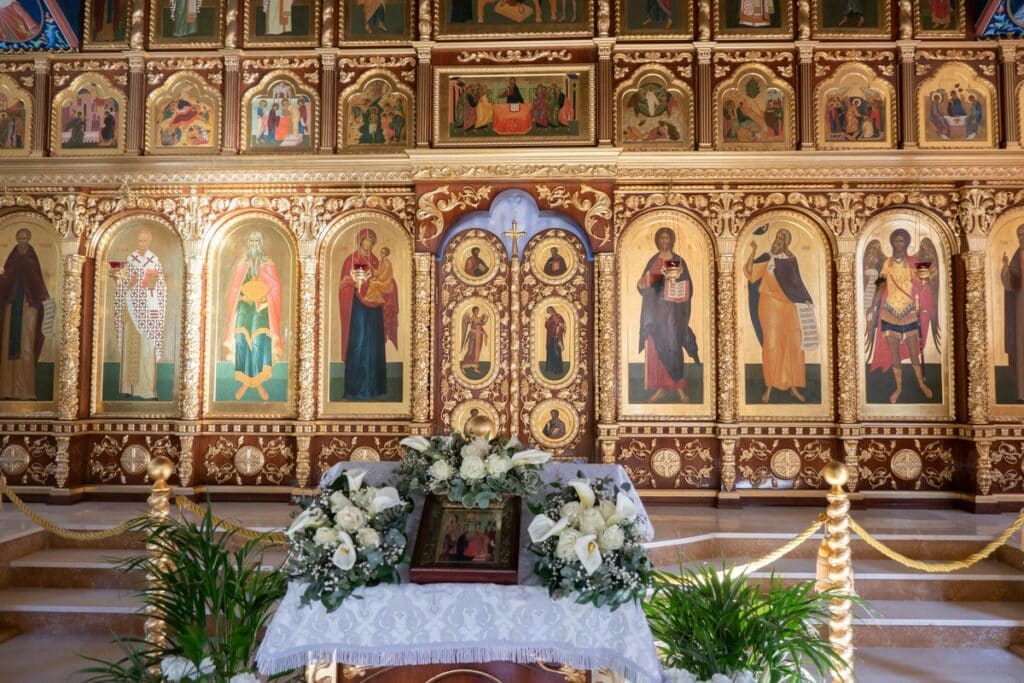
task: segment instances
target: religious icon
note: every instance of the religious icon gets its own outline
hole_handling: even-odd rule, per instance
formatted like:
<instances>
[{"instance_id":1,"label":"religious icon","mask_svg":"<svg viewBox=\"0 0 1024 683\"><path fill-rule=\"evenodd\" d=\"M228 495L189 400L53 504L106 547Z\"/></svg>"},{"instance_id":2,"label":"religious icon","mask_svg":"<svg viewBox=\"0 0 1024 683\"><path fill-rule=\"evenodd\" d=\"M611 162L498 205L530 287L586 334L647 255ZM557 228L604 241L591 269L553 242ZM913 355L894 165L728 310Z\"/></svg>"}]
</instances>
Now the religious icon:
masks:
<instances>
[{"instance_id":1,"label":"religious icon","mask_svg":"<svg viewBox=\"0 0 1024 683\"><path fill-rule=\"evenodd\" d=\"M989 81L976 75L971 68L963 64L956 63L945 65L919 87L919 112L921 116L919 123L923 133L920 141L921 147L951 147L992 146L994 141L993 118L994 88Z\"/></svg>"},{"instance_id":2,"label":"religious icon","mask_svg":"<svg viewBox=\"0 0 1024 683\"><path fill-rule=\"evenodd\" d=\"M714 280L710 241L703 228L676 210L666 209L647 213L628 226L616 245L616 268L618 272L619 347L621 351L619 371L620 414L635 420L651 416L707 416L712 413L715 394L713 373L705 373L705 368L714 362L712 289Z\"/></svg>"},{"instance_id":3,"label":"religious icon","mask_svg":"<svg viewBox=\"0 0 1024 683\"><path fill-rule=\"evenodd\" d=\"M593 19L593 0L442 0L438 3L436 24L438 38L442 40L473 37L578 36L590 35Z\"/></svg>"},{"instance_id":4,"label":"religious icon","mask_svg":"<svg viewBox=\"0 0 1024 683\"><path fill-rule=\"evenodd\" d=\"M495 425L500 425L498 414L493 405L481 400L473 399L461 403L455 407L452 413L451 427L453 431L462 433L467 420L478 415L484 415L490 418Z\"/></svg>"},{"instance_id":5,"label":"religious icon","mask_svg":"<svg viewBox=\"0 0 1024 683\"><path fill-rule=\"evenodd\" d=\"M463 266L463 270L469 277L478 278L485 276L489 270L489 266L480 255L481 247L471 247L470 254L465 260Z\"/></svg>"},{"instance_id":6,"label":"religious icon","mask_svg":"<svg viewBox=\"0 0 1024 683\"><path fill-rule=\"evenodd\" d=\"M194 74L176 73L170 77L164 85L149 96L149 133L147 143L147 152L154 153L210 152L219 149L220 94Z\"/></svg>"},{"instance_id":7,"label":"religious icon","mask_svg":"<svg viewBox=\"0 0 1024 683\"><path fill-rule=\"evenodd\" d=\"M693 144L692 126L693 110L692 96L688 86L675 78L668 70L658 64L640 69L630 81L619 86L616 126L619 144L634 149L691 149Z\"/></svg>"},{"instance_id":8,"label":"religious icon","mask_svg":"<svg viewBox=\"0 0 1024 683\"><path fill-rule=\"evenodd\" d=\"M115 232L109 239L104 239L96 281L96 310L110 311L108 315L97 317L94 334L96 341L96 366L100 384L94 395L93 411L99 412L132 411L131 403L146 403L137 408L151 413L159 409L152 402L166 402L166 412L171 414L178 384L176 376L182 300L183 254L179 239L168 227L154 222L144 222Z\"/></svg>"},{"instance_id":9,"label":"religious icon","mask_svg":"<svg viewBox=\"0 0 1024 683\"><path fill-rule=\"evenodd\" d=\"M495 252L492 244L486 240L474 237L459 242L457 249L453 256L453 270L458 279L464 282L475 285L484 284L495 277L498 269L499 257Z\"/></svg>"},{"instance_id":10,"label":"religious icon","mask_svg":"<svg viewBox=\"0 0 1024 683\"><path fill-rule=\"evenodd\" d=\"M46 339L54 335L53 323L56 307L45 281L43 267L32 241L33 231L27 227L19 227L15 234L16 241L0 270L0 361L0 400L16 400L25 401L48 400L52 397L52 362L49 369L50 385L47 389L51 396L40 395L39 386L41 378L40 359Z\"/></svg>"},{"instance_id":11,"label":"religious icon","mask_svg":"<svg viewBox=\"0 0 1024 683\"><path fill-rule=\"evenodd\" d=\"M793 16L792 3L775 0L719 0L714 6L716 33L717 37L726 37L791 38L793 33Z\"/></svg>"},{"instance_id":12,"label":"religious icon","mask_svg":"<svg viewBox=\"0 0 1024 683\"><path fill-rule=\"evenodd\" d=\"M897 227L888 234L889 256L883 255L871 301L864 297L866 309L865 346L867 397L868 403L924 403L941 402L941 365L926 363L925 351L930 341L938 355L943 346L940 307L941 259L930 236L925 235L915 253L910 231ZM905 381L905 360L909 361L912 371L912 382ZM862 258L862 269L867 266Z\"/></svg>"},{"instance_id":13,"label":"religious icon","mask_svg":"<svg viewBox=\"0 0 1024 683\"><path fill-rule=\"evenodd\" d=\"M520 503L519 498L506 498L488 509L468 509L437 496L426 497L410 565L409 578L414 583L462 582L480 582L504 584L515 584L517 580Z\"/></svg>"},{"instance_id":14,"label":"religious icon","mask_svg":"<svg viewBox=\"0 0 1024 683\"><path fill-rule=\"evenodd\" d=\"M565 259L559 252L557 246L552 246L543 268L543 273L552 278L559 278L565 275L568 269Z\"/></svg>"},{"instance_id":15,"label":"religious icon","mask_svg":"<svg viewBox=\"0 0 1024 683\"><path fill-rule=\"evenodd\" d=\"M592 69L568 69L561 67L535 67L513 76L504 75L506 70L482 67L471 73L442 67L437 70L436 84L441 116L435 120L435 137L444 144L475 145L491 145L500 140L518 144L547 144L558 142L569 144L587 144L593 140L593 108Z\"/></svg>"},{"instance_id":16,"label":"religious icon","mask_svg":"<svg viewBox=\"0 0 1024 683\"><path fill-rule=\"evenodd\" d=\"M823 36L889 37L891 29L890 8L890 0L817 0L813 5L815 34Z\"/></svg>"},{"instance_id":17,"label":"religious icon","mask_svg":"<svg viewBox=\"0 0 1024 683\"><path fill-rule=\"evenodd\" d=\"M922 34L929 35L954 36L963 37L963 21L962 14L965 8L960 0L927 0L929 1L915 3L915 17L918 25L918 29Z\"/></svg>"},{"instance_id":18,"label":"religious icon","mask_svg":"<svg viewBox=\"0 0 1024 683\"><path fill-rule=\"evenodd\" d=\"M118 154L123 151L124 139L124 125L123 116L125 99L123 93L114 89L104 77L85 74L75 79L71 85L54 98L53 151L58 154Z\"/></svg>"},{"instance_id":19,"label":"religious icon","mask_svg":"<svg viewBox=\"0 0 1024 683\"><path fill-rule=\"evenodd\" d=\"M341 327L341 345L344 373L342 400L381 401L388 393L388 372L385 346L389 342L398 349L399 302L390 249L382 245L375 254L378 238L375 230L364 226L356 234L357 248L345 258L341 269L342 275L338 292Z\"/></svg>"},{"instance_id":20,"label":"religious icon","mask_svg":"<svg viewBox=\"0 0 1024 683\"><path fill-rule=\"evenodd\" d=\"M249 0L245 5L245 25L246 45L251 46L299 46L306 45L313 46L317 44L318 18L320 14L320 0Z\"/></svg>"},{"instance_id":21,"label":"religious icon","mask_svg":"<svg viewBox=\"0 0 1024 683\"><path fill-rule=\"evenodd\" d=\"M715 130L719 149L791 149L793 145L793 101L792 92L788 85L772 76L768 70L758 65L745 67L730 81L719 86L716 97L718 122Z\"/></svg>"},{"instance_id":22,"label":"religious icon","mask_svg":"<svg viewBox=\"0 0 1024 683\"><path fill-rule=\"evenodd\" d=\"M654 403L664 400L686 402L691 400L687 393L686 362L687 354L694 363L700 364L699 351L696 338L689 323L691 313L693 286L686 261L675 251L676 233L671 227L662 227L656 232L654 241L658 252L650 257L636 288L642 300L639 347L644 354L644 389L647 394L647 402Z\"/></svg>"},{"instance_id":23,"label":"religious icon","mask_svg":"<svg viewBox=\"0 0 1024 683\"><path fill-rule=\"evenodd\" d=\"M481 311L480 306L473 306L463 314L461 321L461 338L460 349L462 354L460 366L464 375L472 381L487 376L490 364L487 351L489 344L487 327L488 319L488 314Z\"/></svg>"},{"instance_id":24,"label":"religious icon","mask_svg":"<svg viewBox=\"0 0 1024 683\"><path fill-rule=\"evenodd\" d=\"M309 151L315 148L315 134L316 117L315 94L298 85L290 76L278 76L270 73L259 85L248 93L243 102L243 124L248 133L243 144L245 152L296 152Z\"/></svg>"},{"instance_id":25,"label":"religious icon","mask_svg":"<svg viewBox=\"0 0 1024 683\"><path fill-rule=\"evenodd\" d=\"M616 33L621 40L641 40L659 37L666 38L687 38L692 36L692 26L691 5L689 0L616 0Z\"/></svg>"},{"instance_id":26,"label":"religious icon","mask_svg":"<svg viewBox=\"0 0 1024 683\"><path fill-rule=\"evenodd\" d=\"M30 152L31 141L32 111L32 100L28 92L20 88L13 79L6 75L0 74L0 156L13 156L26 154Z\"/></svg>"},{"instance_id":27,"label":"religious icon","mask_svg":"<svg viewBox=\"0 0 1024 683\"><path fill-rule=\"evenodd\" d=\"M761 369L764 388L760 397L761 403L770 403L774 391L787 392L797 401L803 403L808 400L802 392L808 387L805 352L819 345L818 329L813 300L801 276L799 260L790 247L794 238L788 229L778 229L768 250L760 253L756 241L752 240L744 269L748 284L748 296L750 319L762 351ZM754 231L754 235L767 234L768 224Z\"/></svg>"},{"instance_id":28,"label":"religious icon","mask_svg":"<svg viewBox=\"0 0 1024 683\"><path fill-rule=\"evenodd\" d=\"M411 17L414 7L410 0L346 0L340 4L345 43L385 43L411 39Z\"/></svg>"},{"instance_id":29,"label":"religious icon","mask_svg":"<svg viewBox=\"0 0 1024 683\"><path fill-rule=\"evenodd\" d=\"M152 46L173 46L179 48L217 47L221 40L222 15L224 3L207 0L150 0L150 20L152 28L150 42Z\"/></svg>"},{"instance_id":30,"label":"religious icon","mask_svg":"<svg viewBox=\"0 0 1024 683\"><path fill-rule=\"evenodd\" d=\"M265 254L265 236L261 230L251 230L246 237L245 250L237 260L228 288L227 322L223 336L223 346L226 357L234 362L235 401L252 400L250 393L254 390L260 401L269 401L270 397L264 384L273 377L274 365L285 356L284 341L282 333L282 281L275 263Z\"/></svg>"},{"instance_id":31,"label":"religious icon","mask_svg":"<svg viewBox=\"0 0 1024 683\"><path fill-rule=\"evenodd\" d=\"M1002 319L1003 331L1002 346L1007 358L1008 373L1004 370L1002 374L1007 375L1009 381L997 382L997 403L1024 403L1024 223L1016 228L1017 246L1011 253L1006 252L1002 254L999 278L1003 291L1003 314ZM1001 385L1010 385L1014 391L1000 391ZM997 377L1003 368L997 368ZM994 340L990 343L998 344L1000 340Z\"/></svg>"},{"instance_id":32,"label":"religious icon","mask_svg":"<svg viewBox=\"0 0 1024 683\"><path fill-rule=\"evenodd\" d=\"M91 48L95 49L127 45L127 29L132 3L125 0L91 0L85 3L86 18L84 35L87 49Z\"/></svg>"},{"instance_id":33,"label":"religious icon","mask_svg":"<svg viewBox=\"0 0 1024 683\"><path fill-rule=\"evenodd\" d=\"M342 113L342 148L353 150L390 152L395 147L405 147L411 144L412 129L410 125L413 96L406 86L396 85L391 76L367 74L342 94L340 109Z\"/></svg>"},{"instance_id":34,"label":"religious icon","mask_svg":"<svg viewBox=\"0 0 1024 683\"><path fill-rule=\"evenodd\" d=\"M563 357L565 346L567 326L565 317L558 312L554 306L546 306L544 326L545 330L545 348L546 354L543 366L542 373L546 378L554 380L560 379L567 373L568 365Z\"/></svg>"},{"instance_id":35,"label":"religious icon","mask_svg":"<svg viewBox=\"0 0 1024 683\"><path fill-rule=\"evenodd\" d=\"M819 118L819 144L824 148L890 147L893 141L891 103L895 100L891 84L875 76L871 69L858 64L847 64L839 68L833 77L819 86L816 99L816 114Z\"/></svg>"},{"instance_id":36,"label":"religious icon","mask_svg":"<svg viewBox=\"0 0 1024 683\"><path fill-rule=\"evenodd\" d=\"M1006 7L1007 15L1013 23L1020 27L1024 27L1024 0L1006 0Z\"/></svg>"},{"instance_id":37,"label":"religious icon","mask_svg":"<svg viewBox=\"0 0 1024 683\"><path fill-rule=\"evenodd\" d=\"M579 428L578 417L566 401L559 399L548 399L538 403L530 413L530 424L533 437L544 447L557 449L568 445L578 436Z\"/></svg>"},{"instance_id":38,"label":"religious icon","mask_svg":"<svg viewBox=\"0 0 1024 683\"><path fill-rule=\"evenodd\" d=\"M542 430L542 434L549 439L557 441L566 435L566 427L565 422L561 419L561 415L559 409L555 408L550 411L550 418L545 424Z\"/></svg>"},{"instance_id":39,"label":"religious icon","mask_svg":"<svg viewBox=\"0 0 1024 683\"><path fill-rule=\"evenodd\" d=\"M18 0L5 0L0 3L0 41L8 43L20 43L29 41L40 33L42 26L41 21L40 2L23 3ZM36 12L36 17L29 11L26 5L32 5Z\"/></svg>"}]
</instances>

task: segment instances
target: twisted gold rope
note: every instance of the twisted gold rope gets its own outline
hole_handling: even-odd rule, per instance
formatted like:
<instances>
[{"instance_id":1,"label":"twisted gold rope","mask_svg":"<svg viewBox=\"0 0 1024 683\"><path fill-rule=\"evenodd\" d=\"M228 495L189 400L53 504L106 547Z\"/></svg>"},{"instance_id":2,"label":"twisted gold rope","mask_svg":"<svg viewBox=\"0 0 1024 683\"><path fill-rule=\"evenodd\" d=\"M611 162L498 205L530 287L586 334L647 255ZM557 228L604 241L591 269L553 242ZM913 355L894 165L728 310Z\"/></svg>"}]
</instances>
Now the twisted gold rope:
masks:
<instances>
[{"instance_id":1,"label":"twisted gold rope","mask_svg":"<svg viewBox=\"0 0 1024 683\"><path fill-rule=\"evenodd\" d=\"M963 560L944 562L928 562L915 560L893 550L871 535L851 517L849 517L850 526L867 544L887 557L906 567L930 573L940 573L951 572L968 568L987 558L1008 541L1010 537L1024 526L1024 510L1018 518L997 537L980 550L970 555Z\"/></svg>"},{"instance_id":2,"label":"twisted gold rope","mask_svg":"<svg viewBox=\"0 0 1024 683\"><path fill-rule=\"evenodd\" d=\"M827 519L825 513L821 513L816 521L784 545L761 557L748 563L718 572L721 574L727 572L748 573L756 571L780 559L791 552L805 542L820 529ZM665 572L658 572L665 578L676 583L684 583L688 580L681 576Z\"/></svg>"},{"instance_id":3,"label":"twisted gold rope","mask_svg":"<svg viewBox=\"0 0 1024 683\"><path fill-rule=\"evenodd\" d=\"M79 541L90 541L107 539L124 533L137 523L137 520L129 520L115 527L103 530L91 531L75 531L61 527L47 520L36 513L7 486L6 482L0 479L0 499L5 494L16 507L32 521L45 530L62 538Z\"/></svg>"},{"instance_id":4,"label":"twisted gold rope","mask_svg":"<svg viewBox=\"0 0 1024 683\"><path fill-rule=\"evenodd\" d=\"M263 533L234 523L211 514L212 519L217 526L249 539L258 539L272 545L287 545L290 540L282 533ZM177 496L174 501L178 507L201 517L205 514L205 510L184 496Z\"/></svg>"}]
</instances>

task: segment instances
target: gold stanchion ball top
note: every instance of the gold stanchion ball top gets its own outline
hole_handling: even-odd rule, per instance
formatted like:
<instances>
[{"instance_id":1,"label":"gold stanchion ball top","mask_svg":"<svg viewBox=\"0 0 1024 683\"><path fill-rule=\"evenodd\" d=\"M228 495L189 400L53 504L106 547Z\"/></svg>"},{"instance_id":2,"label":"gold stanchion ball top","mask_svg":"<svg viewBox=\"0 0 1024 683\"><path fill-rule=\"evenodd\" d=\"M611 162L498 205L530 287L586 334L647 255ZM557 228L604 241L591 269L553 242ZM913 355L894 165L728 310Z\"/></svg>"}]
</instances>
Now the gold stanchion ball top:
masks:
<instances>
[{"instance_id":1,"label":"gold stanchion ball top","mask_svg":"<svg viewBox=\"0 0 1024 683\"><path fill-rule=\"evenodd\" d=\"M493 420L485 415L479 414L466 420L463 431L467 438L483 438L489 441L496 435L496 426Z\"/></svg>"},{"instance_id":2,"label":"gold stanchion ball top","mask_svg":"<svg viewBox=\"0 0 1024 683\"><path fill-rule=\"evenodd\" d=\"M149 476L152 481L165 481L170 478L174 471L174 463L167 458L162 456L158 456L150 460L147 467L147 471Z\"/></svg>"},{"instance_id":3,"label":"gold stanchion ball top","mask_svg":"<svg viewBox=\"0 0 1024 683\"><path fill-rule=\"evenodd\" d=\"M822 473L829 485L833 487L839 486L840 487L846 484L848 480L848 471L847 467L844 463L837 461L830 461L824 468Z\"/></svg>"}]
</instances>

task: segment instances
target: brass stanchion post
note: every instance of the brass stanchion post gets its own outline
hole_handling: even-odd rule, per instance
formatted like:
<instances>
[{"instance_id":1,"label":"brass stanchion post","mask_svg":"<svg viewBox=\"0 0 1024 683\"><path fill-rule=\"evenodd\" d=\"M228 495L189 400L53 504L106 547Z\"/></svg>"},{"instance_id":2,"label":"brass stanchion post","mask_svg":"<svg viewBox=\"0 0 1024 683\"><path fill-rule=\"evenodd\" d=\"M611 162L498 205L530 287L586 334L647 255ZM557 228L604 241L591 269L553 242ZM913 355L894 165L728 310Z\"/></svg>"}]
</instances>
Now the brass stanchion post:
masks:
<instances>
[{"instance_id":1,"label":"brass stanchion post","mask_svg":"<svg viewBox=\"0 0 1024 683\"><path fill-rule=\"evenodd\" d=\"M168 459L161 456L152 459L148 465L147 472L154 483L147 501L148 515L153 521L167 519L170 513L171 489L167 483L174 470L174 464ZM146 607L147 617L144 626L146 641L153 646L161 647L166 646L165 623L154 611L153 607ZM157 546L147 543L147 550L154 565L165 568L170 564L170 559L163 555ZM159 589L159 579L151 572L146 575L146 580L151 588Z\"/></svg>"},{"instance_id":2,"label":"brass stanchion post","mask_svg":"<svg viewBox=\"0 0 1024 683\"><path fill-rule=\"evenodd\" d=\"M826 496L828 502L826 528L826 541L828 549L826 587L830 589L839 589L843 594L852 595L854 591L850 546L849 513L850 506L847 493L844 488L848 478L848 469L842 462L833 461L824 467L823 476L831 487ZM852 603L849 599L833 599L830 605L829 639L832 647L845 663L833 678L833 683L849 683L853 682Z\"/></svg>"}]
</instances>

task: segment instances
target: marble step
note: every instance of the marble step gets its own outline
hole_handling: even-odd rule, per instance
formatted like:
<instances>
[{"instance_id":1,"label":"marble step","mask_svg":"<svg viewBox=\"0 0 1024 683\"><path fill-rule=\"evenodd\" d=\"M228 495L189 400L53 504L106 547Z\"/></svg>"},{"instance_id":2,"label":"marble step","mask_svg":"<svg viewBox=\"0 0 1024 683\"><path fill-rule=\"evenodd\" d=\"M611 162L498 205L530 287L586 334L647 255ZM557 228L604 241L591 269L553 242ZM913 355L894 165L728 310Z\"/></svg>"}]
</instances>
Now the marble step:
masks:
<instances>
[{"instance_id":1,"label":"marble step","mask_svg":"<svg viewBox=\"0 0 1024 683\"><path fill-rule=\"evenodd\" d=\"M856 647L935 647L1005 648L1015 643L1024 642L1024 605L1011 602L991 602L897 601L875 600L869 604L869 614L857 608L858 616L853 623L853 638Z\"/></svg>"},{"instance_id":2,"label":"marble step","mask_svg":"<svg viewBox=\"0 0 1024 683\"><path fill-rule=\"evenodd\" d=\"M972 681L991 683L1021 683L1024 679L1024 660L1005 649L995 648L970 648L964 647L930 648L859 647L855 651L855 675L857 680L866 683L961 683Z\"/></svg>"},{"instance_id":3,"label":"marble step","mask_svg":"<svg viewBox=\"0 0 1024 683\"><path fill-rule=\"evenodd\" d=\"M0 591L0 628L17 628L23 632L44 633L54 635L65 635L87 633L104 634L141 635L143 619L138 613L141 604L130 591L106 588L7 588Z\"/></svg>"},{"instance_id":4,"label":"marble step","mask_svg":"<svg viewBox=\"0 0 1024 683\"><path fill-rule=\"evenodd\" d=\"M110 588L131 589L141 585L142 575L140 571L125 572L116 567L121 561L138 555L143 549L128 549L50 548L30 553L10 562L9 577L10 586L21 587ZM285 552L276 550L264 553L264 567L279 567L285 559Z\"/></svg>"},{"instance_id":5,"label":"marble step","mask_svg":"<svg viewBox=\"0 0 1024 683\"><path fill-rule=\"evenodd\" d=\"M867 600L914 600L983 601L1018 601L1024 612L1024 573L1001 562L991 559L983 561L971 568L953 573L935 574L908 569L893 561L884 559L854 559L854 574L857 593ZM750 575L757 583L766 584L774 572L775 578L786 584L817 578L815 560L787 557ZM753 558L727 558L726 566L747 563ZM723 566L721 560L705 562L717 569ZM672 572L679 571L677 566L669 565L658 568ZM686 563L686 568L693 568L700 563Z\"/></svg>"}]
</instances>

